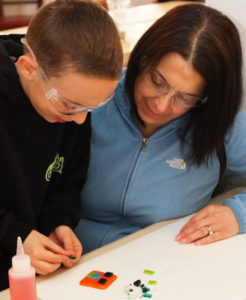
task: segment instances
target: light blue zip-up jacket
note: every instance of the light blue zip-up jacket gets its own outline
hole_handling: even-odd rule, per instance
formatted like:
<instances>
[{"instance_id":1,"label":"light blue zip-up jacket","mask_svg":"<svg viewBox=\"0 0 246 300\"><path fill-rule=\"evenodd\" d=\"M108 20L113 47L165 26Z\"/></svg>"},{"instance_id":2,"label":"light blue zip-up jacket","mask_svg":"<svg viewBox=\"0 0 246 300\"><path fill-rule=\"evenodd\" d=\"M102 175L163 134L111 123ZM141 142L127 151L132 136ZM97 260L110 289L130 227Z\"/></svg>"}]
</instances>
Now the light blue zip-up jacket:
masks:
<instances>
[{"instance_id":1,"label":"light blue zip-up jacket","mask_svg":"<svg viewBox=\"0 0 246 300\"><path fill-rule=\"evenodd\" d=\"M146 140L133 122L130 110L130 104L124 90L124 72L123 72L114 97L109 103L92 113L92 128L91 155L87 180L81 194L81 220L77 228L76 232L84 247L84 252L87 252L117 239L153 223L164 220L182 216L196 212L207 204L219 180L220 165L216 155L207 167L204 163L199 168L195 166L188 167L184 159L188 145L184 150L184 154L180 148L180 141L177 135L177 130L185 125L188 113L171 121L158 130ZM240 111L237 116L233 127L226 137L225 146L227 160L226 173L239 173L246 178L246 112ZM246 232L246 192L224 202L234 210L240 225L240 232Z\"/></svg>"}]
</instances>

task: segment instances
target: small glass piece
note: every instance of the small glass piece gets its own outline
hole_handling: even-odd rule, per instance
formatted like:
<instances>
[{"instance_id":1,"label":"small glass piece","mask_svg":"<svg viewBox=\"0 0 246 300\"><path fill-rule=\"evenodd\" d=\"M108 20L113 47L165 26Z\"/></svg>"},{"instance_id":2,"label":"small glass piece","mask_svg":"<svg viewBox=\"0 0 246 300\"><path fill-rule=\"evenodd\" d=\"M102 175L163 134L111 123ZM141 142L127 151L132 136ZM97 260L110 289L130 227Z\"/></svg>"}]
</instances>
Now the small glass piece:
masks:
<instances>
[{"instance_id":1,"label":"small glass piece","mask_svg":"<svg viewBox=\"0 0 246 300\"><path fill-rule=\"evenodd\" d=\"M148 283L148 285L156 285L157 283L157 281L151 280L149 280Z\"/></svg>"},{"instance_id":2,"label":"small glass piece","mask_svg":"<svg viewBox=\"0 0 246 300\"><path fill-rule=\"evenodd\" d=\"M151 298L153 296L150 294L145 293L141 296L148 298Z\"/></svg>"},{"instance_id":3,"label":"small glass piece","mask_svg":"<svg viewBox=\"0 0 246 300\"><path fill-rule=\"evenodd\" d=\"M141 282L141 280L136 280L133 284L138 287L140 286Z\"/></svg>"},{"instance_id":4,"label":"small glass piece","mask_svg":"<svg viewBox=\"0 0 246 300\"><path fill-rule=\"evenodd\" d=\"M88 278L92 278L96 273L97 272L92 272L87 275Z\"/></svg>"},{"instance_id":5,"label":"small glass piece","mask_svg":"<svg viewBox=\"0 0 246 300\"><path fill-rule=\"evenodd\" d=\"M99 273L95 273L91 278L93 279L97 279L101 278L100 274Z\"/></svg>"},{"instance_id":6,"label":"small glass piece","mask_svg":"<svg viewBox=\"0 0 246 300\"><path fill-rule=\"evenodd\" d=\"M150 270L146 270L148 269L144 270L144 272L142 273L149 275L153 275L156 273L154 271Z\"/></svg>"}]
</instances>

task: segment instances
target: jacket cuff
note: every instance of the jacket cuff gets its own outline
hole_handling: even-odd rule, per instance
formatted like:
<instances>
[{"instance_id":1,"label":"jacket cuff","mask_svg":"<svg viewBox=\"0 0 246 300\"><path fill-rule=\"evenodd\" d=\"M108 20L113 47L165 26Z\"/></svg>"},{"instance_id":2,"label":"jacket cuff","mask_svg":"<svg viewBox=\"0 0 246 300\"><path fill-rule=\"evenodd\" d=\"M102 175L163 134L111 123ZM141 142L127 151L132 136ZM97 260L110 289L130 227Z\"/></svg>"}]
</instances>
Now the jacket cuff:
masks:
<instances>
[{"instance_id":1,"label":"jacket cuff","mask_svg":"<svg viewBox=\"0 0 246 300\"><path fill-rule=\"evenodd\" d=\"M246 233L246 208L244 204L239 200L238 195L233 199L229 199L225 200L223 204L226 205L232 209L236 217L239 224L239 233Z\"/></svg>"}]
</instances>

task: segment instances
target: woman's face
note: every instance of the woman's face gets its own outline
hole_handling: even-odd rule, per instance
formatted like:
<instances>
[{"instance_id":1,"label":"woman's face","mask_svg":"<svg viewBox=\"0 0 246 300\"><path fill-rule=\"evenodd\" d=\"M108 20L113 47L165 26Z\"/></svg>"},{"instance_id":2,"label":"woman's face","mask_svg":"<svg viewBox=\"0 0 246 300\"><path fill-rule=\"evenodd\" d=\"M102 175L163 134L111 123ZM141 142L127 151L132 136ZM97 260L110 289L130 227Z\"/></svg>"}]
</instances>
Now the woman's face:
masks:
<instances>
[{"instance_id":1,"label":"woman's face","mask_svg":"<svg viewBox=\"0 0 246 300\"><path fill-rule=\"evenodd\" d=\"M46 120L51 123L58 122L69 122L73 121L81 125L85 120L88 112L82 112L74 114L70 114L71 110L70 107L78 107L78 105L85 107L90 106L94 107L98 106L108 98L113 92L116 87L118 80L111 80L83 74L72 71L68 71L64 74L58 77L50 77L47 83L37 70L37 75L35 80L30 81L25 90L35 110ZM57 102L48 99L46 95L47 89L48 91L52 88L54 88L58 91L59 97Z\"/></svg>"},{"instance_id":2,"label":"woman's face","mask_svg":"<svg viewBox=\"0 0 246 300\"><path fill-rule=\"evenodd\" d=\"M153 132L168 122L184 114L193 107L198 99L204 97L203 93L206 83L204 79L182 56L175 52L170 52L162 58L154 70L145 70L136 78L134 93L137 110L139 116L145 124L145 127L151 127Z\"/></svg>"}]
</instances>

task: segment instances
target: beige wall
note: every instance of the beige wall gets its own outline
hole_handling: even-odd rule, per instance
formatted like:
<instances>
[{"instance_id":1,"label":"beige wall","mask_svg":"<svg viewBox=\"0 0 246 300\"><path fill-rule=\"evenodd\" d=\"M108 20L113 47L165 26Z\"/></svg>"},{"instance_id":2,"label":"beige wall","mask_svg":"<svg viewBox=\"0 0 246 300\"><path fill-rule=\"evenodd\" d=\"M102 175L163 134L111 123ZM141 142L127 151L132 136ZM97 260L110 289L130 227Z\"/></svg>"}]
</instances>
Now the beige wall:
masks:
<instances>
[{"instance_id":1,"label":"beige wall","mask_svg":"<svg viewBox=\"0 0 246 300\"><path fill-rule=\"evenodd\" d=\"M5 15L22 15L32 15L35 11L37 6L34 4L28 4L26 5L16 5L6 6L4 7L4 11ZM152 3L152 0L131 0L131 6L143 5L145 4ZM48 3L49 2L53 0L44 0L44 3Z\"/></svg>"},{"instance_id":2,"label":"beige wall","mask_svg":"<svg viewBox=\"0 0 246 300\"><path fill-rule=\"evenodd\" d=\"M15 15L32 15L36 10L37 9L37 5L33 4L24 4L20 5L6 5L3 7L4 11L4 15L8 16ZM48 0L44 0L44 3L48 2Z\"/></svg>"},{"instance_id":3,"label":"beige wall","mask_svg":"<svg viewBox=\"0 0 246 300\"><path fill-rule=\"evenodd\" d=\"M244 77L243 81L244 87L244 98L243 107L246 111L246 0L234 0L236 1L230 0L206 0L206 4L219 10L220 10L232 18L232 19L237 26L239 31L242 43L243 50L244 68Z\"/></svg>"}]
</instances>

